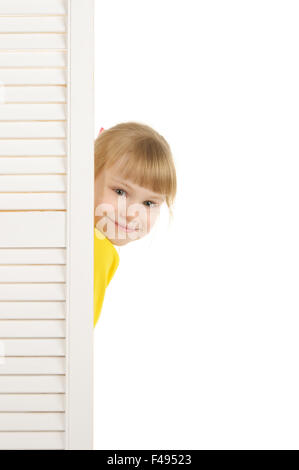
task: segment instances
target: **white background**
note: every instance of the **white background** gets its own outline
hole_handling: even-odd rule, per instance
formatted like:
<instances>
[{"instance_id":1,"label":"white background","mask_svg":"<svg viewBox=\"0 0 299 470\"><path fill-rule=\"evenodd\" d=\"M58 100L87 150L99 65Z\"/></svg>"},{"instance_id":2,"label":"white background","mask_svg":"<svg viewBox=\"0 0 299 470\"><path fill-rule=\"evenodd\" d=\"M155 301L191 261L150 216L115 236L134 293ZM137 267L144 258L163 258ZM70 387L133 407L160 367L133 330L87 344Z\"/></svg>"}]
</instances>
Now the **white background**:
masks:
<instances>
[{"instance_id":1,"label":"white background","mask_svg":"<svg viewBox=\"0 0 299 470\"><path fill-rule=\"evenodd\" d=\"M299 47L298 1L235 0L180 1L168 0L95 0L95 138L101 126L107 128L120 122L132 120L149 124L167 139L172 149L178 176L178 190L173 222L169 226L166 208L151 235L120 249L120 265L107 290L100 319L95 330L95 449L299 449L298 325L299 239L298 207L299 87L298 51Z\"/></svg>"}]
</instances>

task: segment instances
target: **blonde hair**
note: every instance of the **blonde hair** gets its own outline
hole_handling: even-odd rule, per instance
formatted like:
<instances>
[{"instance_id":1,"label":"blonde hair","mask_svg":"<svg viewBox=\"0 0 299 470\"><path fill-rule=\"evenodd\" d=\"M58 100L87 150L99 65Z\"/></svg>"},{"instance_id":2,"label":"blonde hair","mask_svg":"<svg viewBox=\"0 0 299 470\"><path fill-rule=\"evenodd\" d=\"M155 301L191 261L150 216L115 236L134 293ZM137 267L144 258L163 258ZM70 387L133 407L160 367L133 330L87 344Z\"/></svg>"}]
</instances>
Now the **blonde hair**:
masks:
<instances>
[{"instance_id":1,"label":"blonde hair","mask_svg":"<svg viewBox=\"0 0 299 470\"><path fill-rule=\"evenodd\" d=\"M176 195L177 187L176 171L171 150L169 145L163 136L147 125L135 122L124 122L102 131L95 141L94 150L94 169L96 178L100 171L111 166L118 162L120 173L123 177L138 185L164 195L169 211L172 217L171 205L172 206Z\"/></svg>"}]
</instances>

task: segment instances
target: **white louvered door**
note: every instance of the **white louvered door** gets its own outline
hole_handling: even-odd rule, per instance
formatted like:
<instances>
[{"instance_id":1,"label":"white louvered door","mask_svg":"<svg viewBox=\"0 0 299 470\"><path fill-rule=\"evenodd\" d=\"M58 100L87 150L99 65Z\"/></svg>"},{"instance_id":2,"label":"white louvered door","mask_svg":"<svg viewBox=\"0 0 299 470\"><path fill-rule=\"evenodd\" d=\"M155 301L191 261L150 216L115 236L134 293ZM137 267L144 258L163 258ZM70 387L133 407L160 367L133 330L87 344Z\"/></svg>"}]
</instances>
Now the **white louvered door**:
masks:
<instances>
[{"instance_id":1,"label":"white louvered door","mask_svg":"<svg viewBox=\"0 0 299 470\"><path fill-rule=\"evenodd\" d=\"M0 449L92 449L92 435L93 258L93 0L1 0L0 7Z\"/></svg>"}]
</instances>

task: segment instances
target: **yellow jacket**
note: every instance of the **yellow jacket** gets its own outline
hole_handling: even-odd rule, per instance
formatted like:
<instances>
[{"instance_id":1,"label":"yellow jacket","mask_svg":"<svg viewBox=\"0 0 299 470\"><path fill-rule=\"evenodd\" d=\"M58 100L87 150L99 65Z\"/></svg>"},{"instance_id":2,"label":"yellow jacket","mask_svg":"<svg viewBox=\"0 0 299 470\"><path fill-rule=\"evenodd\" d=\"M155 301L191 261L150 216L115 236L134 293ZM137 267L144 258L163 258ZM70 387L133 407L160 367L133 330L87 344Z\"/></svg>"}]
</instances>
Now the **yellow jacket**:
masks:
<instances>
[{"instance_id":1,"label":"yellow jacket","mask_svg":"<svg viewBox=\"0 0 299 470\"><path fill-rule=\"evenodd\" d=\"M95 327L100 315L105 294L105 289L109 284L119 264L119 254L112 242L100 231L96 228L94 228L94 327Z\"/></svg>"}]
</instances>

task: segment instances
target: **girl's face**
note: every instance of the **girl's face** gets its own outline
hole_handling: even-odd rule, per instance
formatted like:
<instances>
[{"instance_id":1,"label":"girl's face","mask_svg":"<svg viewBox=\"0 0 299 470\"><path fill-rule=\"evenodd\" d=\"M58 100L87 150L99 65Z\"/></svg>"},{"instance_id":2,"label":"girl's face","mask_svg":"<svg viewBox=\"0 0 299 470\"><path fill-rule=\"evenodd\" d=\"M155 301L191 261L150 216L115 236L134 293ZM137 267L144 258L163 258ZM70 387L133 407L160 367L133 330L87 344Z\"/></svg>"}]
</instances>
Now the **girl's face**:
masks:
<instances>
[{"instance_id":1,"label":"girl's face","mask_svg":"<svg viewBox=\"0 0 299 470\"><path fill-rule=\"evenodd\" d=\"M165 196L142 187L122 178L114 165L109 168L105 168L99 173L95 179L95 198L94 202L95 214L94 219L95 227L99 230L114 244L120 246L141 238L148 234L153 226L160 212L160 208L165 200Z\"/></svg>"}]
</instances>

